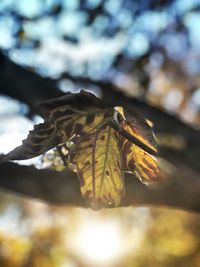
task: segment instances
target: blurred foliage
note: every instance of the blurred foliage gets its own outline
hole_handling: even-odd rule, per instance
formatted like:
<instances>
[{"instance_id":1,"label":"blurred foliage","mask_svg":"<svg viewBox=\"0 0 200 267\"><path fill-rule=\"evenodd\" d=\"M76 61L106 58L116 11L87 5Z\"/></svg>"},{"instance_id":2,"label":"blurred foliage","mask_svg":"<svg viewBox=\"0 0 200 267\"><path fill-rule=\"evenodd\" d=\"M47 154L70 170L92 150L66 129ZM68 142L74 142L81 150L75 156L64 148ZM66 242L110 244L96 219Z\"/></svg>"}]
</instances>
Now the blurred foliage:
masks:
<instances>
[{"instance_id":1,"label":"blurred foliage","mask_svg":"<svg viewBox=\"0 0 200 267\"><path fill-rule=\"evenodd\" d=\"M191 266L199 266L200 255L199 226L200 222L199 217L192 214L182 212L173 210L157 209L152 209L151 212L152 219L151 224L143 240L143 245L139 254L135 256L134 266L145 266L147 261L149 266ZM130 258L125 260L130 263L125 266L133 266L133 260L131 256Z\"/></svg>"},{"instance_id":2,"label":"blurred foliage","mask_svg":"<svg viewBox=\"0 0 200 267\"><path fill-rule=\"evenodd\" d=\"M200 35L198 26L200 22L200 0L137 0L133 1L129 0L28 0L0 0L0 47L12 60L32 71L38 72L40 75L57 79L60 89L65 92L70 90L74 92L83 85L76 77L83 77L90 78L93 82L90 89L98 91L95 81L99 80L113 83L127 94L139 97L177 116L196 127L200 127L200 67L199 63L200 51ZM36 201L32 201L2 193L0 197L1 201L0 214L0 267L46 267L97 266L88 262L84 255L77 254L77 248L72 246L72 238L84 221L88 226L94 220L116 222L120 224L123 240L127 249L117 262L107 264L107 266L162 267L189 267L200 267L200 216L175 210L140 208L136 209L130 208L105 211L94 213L88 210L69 208L56 208ZM157 137L160 143L180 149L184 148L184 141L180 136L162 135ZM51 154L44 161L47 167L52 163ZM50 167L60 166L59 162L55 162L55 166ZM105 243L110 238L105 236ZM24 115L24 109L19 111Z\"/></svg>"},{"instance_id":3,"label":"blurred foliage","mask_svg":"<svg viewBox=\"0 0 200 267\"><path fill-rule=\"evenodd\" d=\"M81 243L80 229L86 225L92 228L95 221L101 224L108 223L113 227L118 224L120 237L119 242L123 243L123 250L121 254L116 256L116 261L112 262L105 262L103 266L135 266L141 267L146 265L160 267L174 266L179 266L183 267L190 266L198 267L200 258L200 216L194 214L181 211L158 208L151 209L147 208L124 208L95 212L90 210L69 208L65 207L61 208L50 206L37 201L27 200L17 197L14 198L7 194L1 194L2 197L8 200L2 204L0 219L0 265L6 267L37 267L46 266L50 267L73 266L102 266L88 260L82 252L77 250L81 248L73 241L76 235L76 242ZM7 208L12 205L15 200L15 207L21 215L14 223L10 220L12 210ZM103 258L105 244L102 244L101 251ZM88 249L97 245L98 240L95 241ZM109 236L104 236L105 242L109 242ZM4 226L2 222L7 217L7 220Z\"/></svg>"},{"instance_id":4,"label":"blurred foliage","mask_svg":"<svg viewBox=\"0 0 200 267\"><path fill-rule=\"evenodd\" d=\"M66 91L75 91L83 85L76 77L86 77L91 79L112 82L128 94L144 98L156 105L178 115L184 120L197 126L200 122L199 109L200 105L199 80L200 69L198 64L200 53L199 44L200 37L199 30L197 26L200 22L200 0L160 0L140 1L122 0L118 1L112 0L73 0L30 0L28 6L24 0L19 1L11 0L2 0L0 4L0 19L1 35L0 46L8 55L14 61L45 76L49 76L57 80L61 90ZM97 90L98 86L90 84L93 90Z\"/></svg>"}]
</instances>

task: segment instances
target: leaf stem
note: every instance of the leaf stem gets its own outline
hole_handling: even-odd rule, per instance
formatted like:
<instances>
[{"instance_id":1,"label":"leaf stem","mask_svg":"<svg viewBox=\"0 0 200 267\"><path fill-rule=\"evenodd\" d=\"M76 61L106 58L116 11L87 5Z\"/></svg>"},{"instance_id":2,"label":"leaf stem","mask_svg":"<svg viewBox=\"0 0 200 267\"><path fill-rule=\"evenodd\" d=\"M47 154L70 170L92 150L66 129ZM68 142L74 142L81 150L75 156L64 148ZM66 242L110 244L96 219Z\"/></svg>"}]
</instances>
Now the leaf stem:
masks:
<instances>
[{"instance_id":1,"label":"leaf stem","mask_svg":"<svg viewBox=\"0 0 200 267\"><path fill-rule=\"evenodd\" d=\"M136 145L148 153L152 155L157 155L157 151L154 150L149 147L143 143L135 137L127 132L127 131L120 127L120 125L114 120L110 120L109 122L111 126L115 130L121 135L125 138L132 143Z\"/></svg>"}]
</instances>

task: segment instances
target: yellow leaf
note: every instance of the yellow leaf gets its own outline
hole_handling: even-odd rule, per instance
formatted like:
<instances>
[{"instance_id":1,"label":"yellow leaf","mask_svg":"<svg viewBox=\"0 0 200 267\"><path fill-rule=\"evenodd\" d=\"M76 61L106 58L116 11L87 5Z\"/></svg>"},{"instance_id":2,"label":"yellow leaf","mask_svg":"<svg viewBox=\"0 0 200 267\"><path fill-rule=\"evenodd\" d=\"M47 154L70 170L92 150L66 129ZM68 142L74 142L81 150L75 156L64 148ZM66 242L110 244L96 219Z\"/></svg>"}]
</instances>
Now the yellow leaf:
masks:
<instances>
[{"instance_id":1,"label":"yellow leaf","mask_svg":"<svg viewBox=\"0 0 200 267\"><path fill-rule=\"evenodd\" d=\"M83 196L90 204L94 209L98 209L104 207L111 207L119 205L120 202L124 193L124 182L122 168L121 151L119 145L119 135L108 125L104 124L97 128L95 133L86 137L86 138L76 145L74 151L71 156L72 161L76 166L78 175L80 179L81 188L81 192Z\"/></svg>"},{"instance_id":2,"label":"yellow leaf","mask_svg":"<svg viewBox=\"0 0 200 267\"><path fill-rule=\"evenodd\" d=\"M158 168L157 162L155 158L136 145L127 140L127 139L123 138L122 144L122 148L124 155L125 163L128 170L135 173L138 177L143 183L146 183L157 180ZM130 134L135 134L133 127L129 127L131 126L125 121L123 121L122 126L123 124L123 129L124 129ZM140 135L136 137L139 139ZM146 144L148 143L147 141Z\"/></svg>"}]
</instances>

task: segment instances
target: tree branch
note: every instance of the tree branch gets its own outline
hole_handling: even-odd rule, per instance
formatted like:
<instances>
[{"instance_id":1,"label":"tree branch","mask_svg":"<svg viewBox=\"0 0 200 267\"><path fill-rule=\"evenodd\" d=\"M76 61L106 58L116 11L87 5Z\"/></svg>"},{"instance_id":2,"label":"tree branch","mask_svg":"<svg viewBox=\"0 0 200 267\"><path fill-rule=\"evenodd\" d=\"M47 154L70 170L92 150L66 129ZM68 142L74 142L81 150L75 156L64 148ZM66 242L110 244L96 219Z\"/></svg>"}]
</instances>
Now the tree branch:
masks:
<instances>
[{"instance_id":1,"label":"tree branch","mask_svg":"<svg viewBox=\"0 0 200 267\"><path fill-rule=\"evenodd\" d=\"M63 93L57 89L56 84L56 80L41 77L33 71L24 68L18 65L13 62L8 58L0 51L0 67L1 71L0 80L0 94L6 95L18 100L28 105L30 109L31 113L36 114L39 112L38 107L39 102L49 99L57 97L63 95Z\"/></svg>"},{"instance_id":2,"label":"tree branch","mask_svg":"<svg viewBox=\"0 0 200 267\"><path fill-rule=\"evenodd\" d=\"M180 172L172 175L182 180L184 173L189 173L187 181L183 183L179 183L177 179L168 187L155 192L133 179L128 186L126 197L122 205L145 205L149 204L156 205L166 205L172 207L179 207L183 209L188 209L200 211L199 196L200 189L199 182L200 166L199 162L200 154L200 131L191 127L175 117L161 110L135 98L131 98L127 97L122 93L112 84L99 81L95 81L85 78L75 78L69 75L68 78L77 83L88 86L93 84L98 86L102 91L102 101L106 104L113 106L124 106L134 115L135 109L154 122L154 127L155 133L174 134L183 137L186 145L183 149L179 150L168 147L159 147L159 155L177 167ZM56 173L58 172L47 170L38 170L33 167L19 166L13 163L4 163L0 165L0 187L7 189L54 203L63 203L79 205L83 205L83 201L80 196L78 180L75 174L68 172ZM0 85L0 93L10 96L27 104L33 113L38 113L37 103L44 100L60 96L62 93L56 87L56 81L49 79L43 78L31 71L23 68L12 62L0 53L0 64L1 68ZM187 186L190 186L189 190Z\"/></svg>"},{"instance_id":3,"label":"tree branch","mask_svg":"<svg viewBox=\"0 0 200 267\"><path fill-rule=\"evenodd\" d=\"M78 179L75 173L68 171L59 172L52 170L45 169L43 170L39 170L32 166L24 166L9 162L10 163L4 163L0 165L0 171L1 175L0 180L0 187L26 196L40 199L56 205L66 205L85 206L84 200L82 198L80 192ZM152 189L144 185L132 176L126 174L126 194L121 206L127 206L131 205L134 206L143 205L164 206L186 210L200 212L200 183L199 179L190 178L190 182L196 187L191 187L186 182L182 183L177 179L172 182L169 186L164 186L158 190Z\"/></svg>"},{"instance_id":4,"label":"tree branch","mask_svg":"<svg viewBox=\"0 0 200 267\"><path fill-rule=\"evenodd\" d=\"M82 202L80 194L79 183L76 174L72 172L67 171L63 172L58 172L53 170L47 169L40 170L35 168L34 166L24 166L11 162L8 162L0 164L0 174L1 172L0 181L0 187L6 189L19 193L23 194L30 197L37 198L56 204L72 204L81 205Z\"/></svg>"}]
</instances>

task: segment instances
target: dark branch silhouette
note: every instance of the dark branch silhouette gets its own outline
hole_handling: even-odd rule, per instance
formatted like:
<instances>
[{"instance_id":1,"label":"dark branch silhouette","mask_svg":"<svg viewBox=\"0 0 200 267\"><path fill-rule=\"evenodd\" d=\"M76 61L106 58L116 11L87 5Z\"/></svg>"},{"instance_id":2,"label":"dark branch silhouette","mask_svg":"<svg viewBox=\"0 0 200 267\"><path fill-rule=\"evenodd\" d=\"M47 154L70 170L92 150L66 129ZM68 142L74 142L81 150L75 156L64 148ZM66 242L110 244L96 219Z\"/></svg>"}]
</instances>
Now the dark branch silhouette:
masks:
<instances>
[{"instance_id":1,"label":"dark branch silhouette","mask_svg":"<svg viewBox=\"0 0 200 267\"><path fill-rule=\"evenodd\" d=\"M184 123L178 118L150 105L146 102L125 96L121 91L112 84L100 81L96 81L85 78L74 77L68 74L68 78L85 86L94 85L98 86L102 91L102 100L106 105L115 106L121 105L125 107L134 115L135 110L153 121L155 133L169 134L181 136L184 140L185 146L179 150L172 147L159 146L159 156L170 162L179 169L178 173L171 174L173 183L163 189L153 191L133 179L127 189L126 198L121 205L166 205L172 207L178 207L182 209L189 209L195 211L199 211L199 200L200 188L199 183L200 167L199 163L200 153L200 131ZM59 173L51 170L38 170L33 167L20 166L13 163L2 163L0 166L1 179L0 177L0 187L7 189L33 197L39 198L49 202L67 204L84 205L80 196L78 180L75 174L68 172L63 172ZM32 71L21 67L9 60L5 55L1 54L0 61L1 70L0 83L0 93L14 98L28 105L32 114L44 114L38 108L38 103L48 99L55 98L64 94L56 87L56 81L49 79L43 78ZM187 180L185 177L187 173Z\"/></svg>"},{"instance_id":2,"label":"dark branch silhouette","mask_svg":"<svg viewBox=\"0 0 200 267\"><path fill-rule=\"evenodd\" d=\"M79 183L76 174L70 171L56 172L58 171L43 169L45 170L39 170L32 166L23 166L15 163L8 162L0 164L0 186L7 190L22 194L29 197L37 198L55 205L72 205L85 207L85 204L80 194ZM200 212L200 204L199 200L200 196L200 180L195 178L188 178L186 183L178 179L171 181L170 185L165 185L158 189L150 189L141 183L133 176L126 174L126 194L121 206L135 206L142 205L167 206L173 208L179 208L185 210L196 211Z\"/></svg>"}]
</instances>

